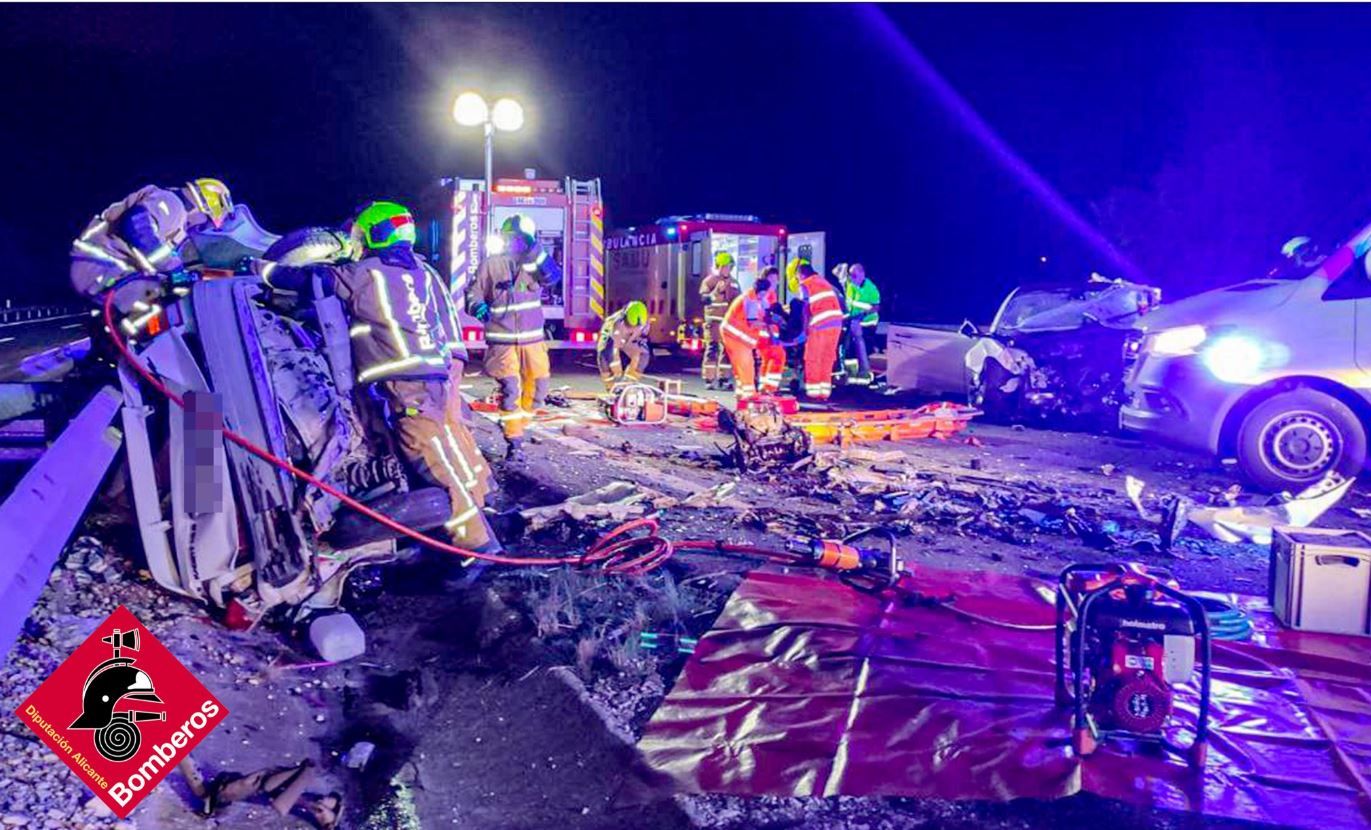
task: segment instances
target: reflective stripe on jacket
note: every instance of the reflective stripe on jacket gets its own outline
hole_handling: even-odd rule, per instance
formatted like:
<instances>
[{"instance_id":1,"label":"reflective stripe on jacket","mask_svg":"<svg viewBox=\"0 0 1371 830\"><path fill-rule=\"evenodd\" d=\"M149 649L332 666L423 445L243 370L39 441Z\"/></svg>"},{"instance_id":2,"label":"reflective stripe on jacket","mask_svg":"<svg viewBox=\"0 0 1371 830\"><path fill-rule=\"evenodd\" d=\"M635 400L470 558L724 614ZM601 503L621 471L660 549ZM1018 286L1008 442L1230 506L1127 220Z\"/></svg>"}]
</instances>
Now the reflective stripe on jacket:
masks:
<instances>
[{"instance_id":1,"label":"reflective stripe on jacket","mask_svg":"<svg viewBox=\"0 0 1371 830\"><path fill-rule=\"evenodd\" d=\"M804 278L801 282L801 294L808 308L808 328L811 332L842 327L844 314L841 303L834 289L823 277L816 273Z\"/></svg>"},{"instance_id":2,"label":"reflective stripe on jacket","mask_svg":"<svg viewBox=\"0 0 1371 830\"><path fill-rule=\"evenodd\" d=\"M154 274L161 270L185 242L187 225L193 216L175 192L150 185L139 189L122 200L111 205L91 220L72 245L71 254L73 260L98 263L111 269L109 282L134 273ZM151 217L160 245L149 251L141 251L119 236L117 230L120 220L135 207L143 207ZM108 286L82 286L81 289L93 294Z\"/></svg>"},{"instance_id":3,"label":"reflective stripe on jacket","mask_svg":"<svg viewBox=\"0 0 1371 830\"><path fill-rule=\"evenodd\" d=\"M714 269L702 280L699 291L704 304L704 316L707 321L714 322L722 320L729 306L741 293L737 280L731 276L726 277Z\"/></svg>"},{"instance_id":4,"label":"reflective stripe on jacket","mask_svg":"<svg viewBox=\"0 0 1371 830\"><path fill-rule=\"evenodd\" d=\"M465 361L466 357L453 307L441 280L431 267L416 255L414 267L384 261L379 255L370 255L358 262L332 267L337 295L347 305L354 365L359 383L370 383L384 379L446 379L452 357Z\"/></svg>"},{"instance_id":5,"label":"reflective stripe on jacket","mask_svg":"<svg viewBox=\"0 0 1371 830\"><path fill-rule=\"evenodd\" d=\"M753 348L763 341L770 340L772 335L771 328L766 318L770 297L762 298L751 290L734 298L726 311L720 328L724 338L737 340Z\"/></svg>"},{"instance_id":6,"label":"reflective stripe on jacket","mask_svg":"<svg viewBox=\"0 0 1371 830\"><path fill-rule=\"evenodd\" d=\"M472 308L484 302L489 308L490 316L485 323L485 338L488 345L511 344L525 344L544 341L544 318L541 299L543 284L541 271L520 266L510 254L488 256L481 263L468 291L468 301Z\"/></svg>"},{"instance_id":7,"label":"reflective stripe on jacket","mask_svg":"<svg viewBox=\"0 0 1371 830\"><path fill-rule=\"evenodd\" d=\"M879 321L879 313L875 309L882 299L879 290L873 281L868 276L860 287L853 282L849 281L846 287L845 292L851 316L860 318L862 326L875 326Z\"/></svg>"},{"instance_id":8,"label":"reflective stripe on jacket","mask_svg":"<svg viewBox=\"0 0 1371 830\"><path fill-rule=\"evenodd\" d=\"M649 330L649 325L633 326L629 325L626 319L626 309L622 309L605 319L599 332L597 340L597 349L603 349L612 342L615 347L622 350L626 345L640 343L646 338Z\"/></svg>"}]
</instances>

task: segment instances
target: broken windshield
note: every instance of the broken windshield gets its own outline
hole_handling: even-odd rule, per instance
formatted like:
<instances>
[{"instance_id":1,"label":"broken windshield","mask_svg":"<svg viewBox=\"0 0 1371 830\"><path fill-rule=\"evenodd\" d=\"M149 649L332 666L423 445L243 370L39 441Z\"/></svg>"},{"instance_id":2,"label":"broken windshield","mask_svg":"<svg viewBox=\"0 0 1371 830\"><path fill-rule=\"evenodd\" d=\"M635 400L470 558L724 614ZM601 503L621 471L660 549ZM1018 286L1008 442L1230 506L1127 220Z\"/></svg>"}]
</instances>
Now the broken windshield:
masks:
<instances>
[{"instance_id":1,"label":"broken windshield","mask_svg":"<svg viewBox=\"0 0 1371 830\"><path fill-rule=\"evenodd\" d=\"M1154 304L1154 289L1129 283L1116 282L1090 285L1079 289L1038 289L1016 292L1006 303L996 324L996 333L1073 330L1092 322L1115 327L1125 327Z\"/></svg>"}]
</instances>

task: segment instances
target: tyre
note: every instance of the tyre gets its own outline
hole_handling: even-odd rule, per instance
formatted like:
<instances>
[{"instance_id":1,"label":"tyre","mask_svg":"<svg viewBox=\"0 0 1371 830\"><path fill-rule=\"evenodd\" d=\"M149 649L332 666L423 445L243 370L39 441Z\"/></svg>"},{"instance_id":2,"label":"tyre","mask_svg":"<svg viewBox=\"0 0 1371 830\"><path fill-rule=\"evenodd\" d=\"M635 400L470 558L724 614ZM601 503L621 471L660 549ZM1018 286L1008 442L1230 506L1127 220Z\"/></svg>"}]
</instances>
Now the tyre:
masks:
<instances>
[{"instance_id":1,"label":"tyre","mask_svg":"<svg viewBox=\"0 0 1371 830\"><path fill-rule=\"evenodd\" d=\"M1239 468L1250 482L1262 489L1270 491L1288 490L1296 492L1315 483L1332 471L1353 478L1361 472L1367 456L1367 437L1365 428L1355 413L1346 405L1332 396L1310 388L1300 387L1268 397L1246 415L1239 428L1237 446Z\"/></svg>"},{"instance_id":2,"label":"tyre","mask_svg":"<svg viewBox=\"0 0 1371 830\"><path fill-rule=\"evenodd\" d=\"M345 257L348 251L348 240L341 231L319 227L306 227L286 234L267 249L263 256L266 260L288 266L301 266L335 262Z\"/></svg>"},{"instance_id":3,"label":"tyre","mask_svg":"<svg viewBox=\"0 0 1371 830\"><path fill-rule=\"evenodd\" d=\"M425 531L440 527L451 515L451 500L446 490L435 487L427 487L406 493L383 496L369 503L368 507L406 526L419 531ZM334 525L324 538L336 549L345 549L384 540L397 538L400 534L366 516L342 507Z\"/></svg>"}]
</instances>

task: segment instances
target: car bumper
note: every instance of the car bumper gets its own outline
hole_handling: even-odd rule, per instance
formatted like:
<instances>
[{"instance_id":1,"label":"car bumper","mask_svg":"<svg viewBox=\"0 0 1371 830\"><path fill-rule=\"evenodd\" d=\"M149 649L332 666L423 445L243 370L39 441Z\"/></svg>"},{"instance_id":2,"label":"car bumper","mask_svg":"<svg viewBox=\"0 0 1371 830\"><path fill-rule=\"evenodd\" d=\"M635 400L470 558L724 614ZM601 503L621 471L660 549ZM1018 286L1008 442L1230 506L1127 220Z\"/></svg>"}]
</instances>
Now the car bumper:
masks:
<instances>
[{"instance_id":1,"label":"car bumper","mask_svg":"<svg viewBox=\"0 0 1371 830\"><path fill-rule=\"evenodd\" d=\"M1126 379L1124 403L1120 410L1120 426L1124 429L1173 446L1213 453L1219 453L1223 422L1241 391L1214 379L1200 364L1196 356L1166 357L1143 355L1130 369Z\"/></svg>"}]
</instances>

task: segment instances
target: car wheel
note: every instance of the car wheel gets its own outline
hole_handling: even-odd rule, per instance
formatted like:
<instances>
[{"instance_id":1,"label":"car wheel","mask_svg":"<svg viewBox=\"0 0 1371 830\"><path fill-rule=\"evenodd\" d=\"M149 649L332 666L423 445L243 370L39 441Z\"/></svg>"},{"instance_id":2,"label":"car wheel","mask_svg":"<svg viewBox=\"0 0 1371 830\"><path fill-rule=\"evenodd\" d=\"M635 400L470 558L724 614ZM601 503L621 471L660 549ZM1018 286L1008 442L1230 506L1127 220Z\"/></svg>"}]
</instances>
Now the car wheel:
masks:
<instances>
[{"instance_id":1,"label":"car wheel","mask_svg":"<svg viewBox=\"0 0 1371 830\"><path fill-rule=\"evenodd\" d=\"M1297 491L1317 482L1331 471L1350 477L1358 475L1366 461L1367 449L1366 430L1355 413L1341 401L1320 391L1302 387L1274 395L1257 405L1244 419L1238 433L1237 451L1240 470L1254 485L1269 491L1289 490Z\"/></svg>"},{"instance_id":2,"label":"car wheel","mask_svg":"<svg viewBox=\"0 0 1371 830\"><path fill-rule=\"evenodd\" d=\"M405 493L382 496L369 503L369 507L409 528L422 532L441 527L451 515L451 501L447 491L437 487L426 487ZM325 536L325 540L336 549L341 550L390 539L398 538L400 534L368 517L350 510L342 510L333 526Z\"/></svg>"}]
</instances>

